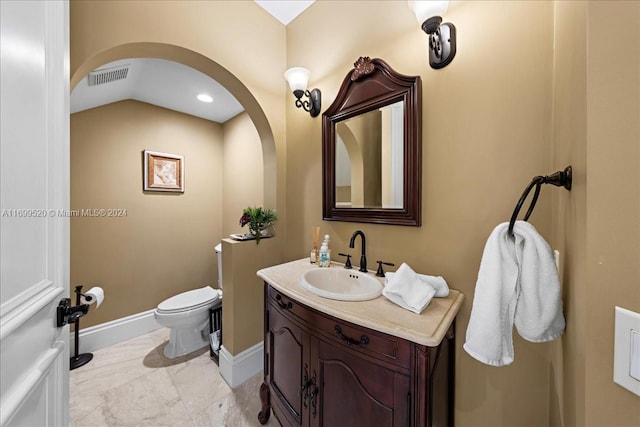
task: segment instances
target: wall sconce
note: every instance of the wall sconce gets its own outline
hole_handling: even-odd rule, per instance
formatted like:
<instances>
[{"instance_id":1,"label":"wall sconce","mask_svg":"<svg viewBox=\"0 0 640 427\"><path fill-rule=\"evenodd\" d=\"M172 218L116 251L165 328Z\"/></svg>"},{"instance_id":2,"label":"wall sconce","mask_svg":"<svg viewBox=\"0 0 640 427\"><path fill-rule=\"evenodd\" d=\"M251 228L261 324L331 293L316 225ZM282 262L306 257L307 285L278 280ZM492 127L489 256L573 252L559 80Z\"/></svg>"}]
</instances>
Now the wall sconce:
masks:
<instances>
[{"instance_id":1,"label":"wall sconce","mask_svg":"<svg viewBox=\"0 0 640 427\"><path fill-rule=\"evenodd\" d=\"M439 69L448 65L454 59L456 52L456 30L454 25L450 23L441 24L442 20L441 15L447 11L448 5L448 0L432 0L428 1L410 0L408 2L409 6L415 14L416 18L422 29L429 37L429 62L431 67L435 69Z\"/></svg>"},{"instance_id":2,"label":"wall sconce","mask_svg":"<svg viewBox=\"0 0 640 427\"><path fill-rule=\"evenodd\" d=\"M308 69L301 67L294 67L287 70L284 74L289 86L296 98L295 106L299 108L302 107L305 111L309 112L312 117L316 117L320 113L321 105L321 94L320 90L316 88L311 90L312 91L307 90L307 86L310 74ZM303 95L310 99L302 101L304 100L301 99Z\"/></svg>"}]
</instances>

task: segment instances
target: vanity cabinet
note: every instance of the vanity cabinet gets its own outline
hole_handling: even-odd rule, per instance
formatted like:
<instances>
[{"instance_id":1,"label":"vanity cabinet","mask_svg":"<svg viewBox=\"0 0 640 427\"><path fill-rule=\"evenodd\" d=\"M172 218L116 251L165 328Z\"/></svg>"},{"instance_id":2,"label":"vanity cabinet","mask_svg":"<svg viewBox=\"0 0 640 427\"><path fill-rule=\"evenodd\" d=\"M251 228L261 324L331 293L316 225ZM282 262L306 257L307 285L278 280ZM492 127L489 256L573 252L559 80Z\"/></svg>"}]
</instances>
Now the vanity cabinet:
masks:
<instances>
[{"instance_id":1,"label":"vanity cabinet","mask_svg":"<svg viewBox=\"0 0 640 427\"><path fill-rule=\"evenodd\" d=\"M266 422L272 409L282 426L323 426L328 427L349 426L453 426L453 381L454 369L453 340L454 323L450 325L444 339L437 347L419 345L408 340L357 325L326 314L303 304L265 283L264 381L260 393L263 405L259 418L262 423Z\"/></svg>"}]
</instances>

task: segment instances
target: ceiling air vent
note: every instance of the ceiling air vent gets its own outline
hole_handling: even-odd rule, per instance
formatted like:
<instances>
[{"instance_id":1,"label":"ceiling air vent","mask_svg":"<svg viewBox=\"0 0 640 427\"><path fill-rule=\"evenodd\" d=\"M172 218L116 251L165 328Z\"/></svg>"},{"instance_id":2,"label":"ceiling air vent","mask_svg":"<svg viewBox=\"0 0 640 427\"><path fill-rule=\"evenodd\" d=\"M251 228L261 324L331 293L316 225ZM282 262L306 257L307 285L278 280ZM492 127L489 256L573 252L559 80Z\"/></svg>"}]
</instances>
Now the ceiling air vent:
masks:
<instances>
[{"instance_id":1,"label":"ceiling air vent","mask_svg":"<svg viewBox=\"0 0 640 427\"><path fill-rule=\"evenodd\" d=\"M88 86L94 86L104 84L120 80L126 79L129 69L129 64L125 64L117 67L100 69L89 73L88 78Z\"/></svg>"}]
</instances>

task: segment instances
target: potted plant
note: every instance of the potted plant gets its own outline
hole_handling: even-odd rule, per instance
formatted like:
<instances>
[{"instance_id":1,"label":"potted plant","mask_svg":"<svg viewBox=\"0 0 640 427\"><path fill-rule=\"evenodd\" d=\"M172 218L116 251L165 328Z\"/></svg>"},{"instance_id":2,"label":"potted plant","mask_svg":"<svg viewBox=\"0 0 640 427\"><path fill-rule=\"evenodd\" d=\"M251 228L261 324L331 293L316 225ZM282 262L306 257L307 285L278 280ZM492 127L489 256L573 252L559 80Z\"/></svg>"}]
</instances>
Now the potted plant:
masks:
<instances>
[{"instance_id":1,"label":"potted plant","mask_svg":"<svg viewBox=\"0 0 640 427\"><path fill-rule=\"evenodd\" d=\"M248 224L249 226L250 233L255 236L256 243L258 244L262 236L268 234L267 230L272 227L278 219L278 215L276 209L265 209L261 207L248 207L243 210L243 214L240 219L239 224L243 227Z\"/></svg>"}]
</instances>

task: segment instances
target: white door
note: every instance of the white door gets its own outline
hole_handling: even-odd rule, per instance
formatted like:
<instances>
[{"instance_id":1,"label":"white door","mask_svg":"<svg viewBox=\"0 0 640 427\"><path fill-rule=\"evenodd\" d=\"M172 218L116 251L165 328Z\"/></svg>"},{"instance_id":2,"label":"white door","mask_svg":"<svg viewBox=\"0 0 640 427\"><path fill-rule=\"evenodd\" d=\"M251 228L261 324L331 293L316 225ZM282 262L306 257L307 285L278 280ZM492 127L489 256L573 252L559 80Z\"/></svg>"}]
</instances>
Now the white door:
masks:
<instances>
[{"instance_id":1,"label":"white door","mask_svg":"<svg viewBox=\"0 0 640 427\"><path fill-rule=\"evenodd\" d=\"M68 327L56 328L56 308L60 299L69 295L69 223L63 212L69 208L69 25L67 1L0 1L0 219L0 426L65 426L69 424L68 405L69 374Z\"/></svg>"}]
</instances>

